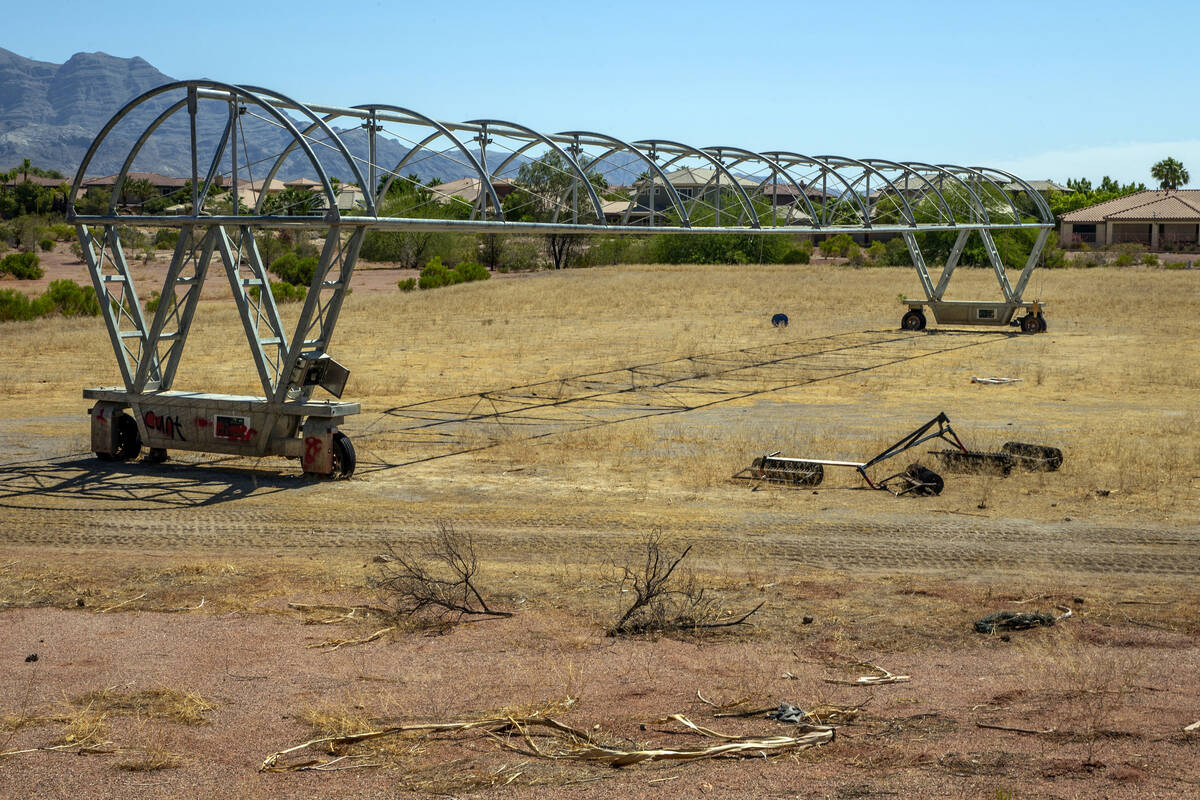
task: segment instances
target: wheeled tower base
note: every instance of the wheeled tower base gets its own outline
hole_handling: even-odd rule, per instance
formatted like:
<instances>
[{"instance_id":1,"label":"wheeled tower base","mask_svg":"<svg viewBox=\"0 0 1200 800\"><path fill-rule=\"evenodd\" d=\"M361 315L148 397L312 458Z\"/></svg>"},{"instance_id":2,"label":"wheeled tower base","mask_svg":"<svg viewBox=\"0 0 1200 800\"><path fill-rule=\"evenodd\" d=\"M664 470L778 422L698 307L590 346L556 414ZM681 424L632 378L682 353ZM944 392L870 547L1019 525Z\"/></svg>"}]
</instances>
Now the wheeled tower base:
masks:
<instances>
[{"instance_id":1,"label":"wheeled tower base","mask_svg":"<svg viewBox=\"0 0 1200 800\"><path fill-rule=\"evenodd\" d=\"M1019 326L1023 332L1032 333L1045 332L1046 326L1041 303L1036 301L1025 302L951 301L923 300L905 298L901 300L908 308L901 321L901 327L906 330L923 330L927 324L924 308L929 307L937 324L948 325ZM1017 317L1020 310L1026 311L1024 316Z\"/></svg>"},{"instance_id":2,"label":"wheeled tower base","mask_svg":"<svg viewBox=\"0 0 1200 800\"><path fill-rule=\"evenodd\" d=\"M137 457L143 445L150 448L149 461L164 461L168 450L189 450L252 457L275 456L299 459L305 474L334 477L350 477L357 463L351 441L337 429L345 417L362 411L359 403L332 401L270 403L261 397L172 391L131 393L117 387L84 389L83 397L97 401L90 410L92 450L103 460L127 460Z\"/></svg>"}]
</instances>

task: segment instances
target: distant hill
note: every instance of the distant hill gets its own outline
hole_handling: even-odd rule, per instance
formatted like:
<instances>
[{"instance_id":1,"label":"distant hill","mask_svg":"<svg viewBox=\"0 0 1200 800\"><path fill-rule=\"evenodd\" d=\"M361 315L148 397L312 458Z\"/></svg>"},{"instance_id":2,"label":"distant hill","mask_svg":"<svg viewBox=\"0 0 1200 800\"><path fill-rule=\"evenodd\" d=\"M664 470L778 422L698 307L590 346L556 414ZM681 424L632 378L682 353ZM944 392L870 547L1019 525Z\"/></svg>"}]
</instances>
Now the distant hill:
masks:
<instances>
[{"instance_id":1,"label":"distant hill","mask_svg":"<svg viewBox=\"0 0 1200 800\"><path fill-rule=\"evenodd\" d=\"M140 58L123 59L102 53L77 53L62 65L28 59L0 47L0 170L21 164L26 157L37 166L58 170L71 179L93 139L116 111L139 94L174 80ZM190 136L184 114L176 114L146 143L132 169L179 177L190 177ZM89 168L89 176L99 177L117 172L138 136L166 105L165 100L147 103L113 131ZM274 157L291 141L287 133L262 120L243 117L246 143L255 178L262 178ZM444 182L474 175L456 151L445 156L419 156L401 172L416 175L424 182L436 177ZM606 160L605 171L610 183L631 184L644 167L638 157L618 152ZM403 144L381 135L376 148L380 168L392 168L410 152ZM323 146L313 149L330 175L348 183L355 179L342 160ZM338 131L351 153L363 159L361 169L366 173L367 132L357 127ZM222 134L223 122L211 117L198 131L202 148L214 149ZM277 176L285 180L314 176L298 156L291 157ZM527 159L518 158L512 166L513 170ZM489 153L493 161L499 154Z\"/></svg>"},{"instance_id":2,"label":"distant hill","mask_svg":"<svg viewBox=\"0 0 1200 800\"><path fill-rule=\"evenodd\" d=\"M102 53L78 53L62 65L28 59L0 47L0 170L20 164L26 158L36 165L73 175L96 134L125 103L148 90L174 80L140 58L122 59ZM134 165L135 170L175 176L191 176L189 134L183 114L175 116L152 137ZM166 104L152 103L112 133L113 145L104 147L88 170L92 176L116 173L140 132ZM280 152L289 140L287 134L259 120L247 120L246 131L251 163L258 161L264 174L270 156ZM468 170L450 158L427 158L404 174L415 173L424 181L435 177L447 181L469 175ZM402 144L381 137L378 146L379 164L389 167L398 163L408 151ZM338 158L318 147L318 156L332 176L346 182L354 179ZM355 155L366 155L366 133L352 128L342 138ZM278 176L285 179L310 176L298 159L290 159ZM220 123L199 130L201 142L212 149L222 133Z\"/></svg>"}]
</instances>

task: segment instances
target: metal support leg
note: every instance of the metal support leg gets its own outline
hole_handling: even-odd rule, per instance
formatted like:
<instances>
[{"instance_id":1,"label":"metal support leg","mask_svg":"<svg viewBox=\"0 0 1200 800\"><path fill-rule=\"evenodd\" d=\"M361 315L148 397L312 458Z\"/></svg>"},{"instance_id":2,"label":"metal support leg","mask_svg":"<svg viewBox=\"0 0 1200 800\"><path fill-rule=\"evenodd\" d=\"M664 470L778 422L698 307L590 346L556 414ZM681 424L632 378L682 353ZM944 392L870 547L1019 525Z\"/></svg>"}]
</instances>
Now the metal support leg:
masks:
<instances>
[{"instance_id":1,"label":"metal support leg","mask_svg":"<svg viewBox=\"0 0 1200 800\"><path fill-rule=\"evenodd\" d=\"M285 368L274 391L273 401L279 403L290 401L308 401L315 387L302 385L303 375L296 368L302 354L320 355L327 352L331 341L365 232L364 228L354 228L343 243L341 227L335 225L330 228L313 280L284 361Z\"/></svg>"},{"instance_id":2,"label":"metal support leg","mask_svg":"<svg viewBox=\"0 0 1200 800\"><path fill-rule=\"evenodd\" d=\"M1014 301L1019 303L1027 284L1047 242L1051 231L1043 228L1039 233L1022 272L1012 293Z\"/></svg>"},{"instance_id":3,"label":"metal support leg","mask_svg":"<svg viewBox=\"0 0 1200 800\"><path fill-rule=\"evenodd\" d=\"M957 266L970 235L970 230L960 231L951 250L933 295L930 299L942 301L947 287L953 273Z\"/></svg>"},{"instance_id":4,"label":"metal support leg","mask_svg":"<svg viewBox=\"0 0 1200 800\"><path fill-rule=\"evenodd\" d=\"M1007 302L1011 304L1015 302L1012 288L1008 280L1004 266L990 231L982 228L979 233L1001 289Z\"/></svg>"},{"instance_id":5,"label":"metal support leg","mask_svg":"<svg viewBox=\"0 0 1200 800\"><path fill-rule=\"evenodd\" d=\"M912 262L917 272L927 299L932 300L936 299L934 295L934 287L927 268L924 258L913 233L904 231L903 237L908 248Z\"/></svg>"},{"instance_id":6,"label":"metal support leg","mask_svg":"<svg viewBox=\"0 0 1200 800\"><path fill-rule=\"evenodd\" d=\"M170 389L181 357L204 283L213 247L213 238L210 234L197 239L197 227L189 225L182 228L161 292L158 306L148 334L144 357L138 365L133 392L139 392ZM161 343L167 343L165 351L158 350Z\"/></svg>"},{"instance_id":7,"label":"metal support leg","mask_svg":"<svg viewBox=\"0 0 1200 800\"><path fill-rule=\"evenodd\" d=\"M98 243L87 226L78 224L77 229L85 259L95 290L126 389L132 391L143 358L146 354L147 327L115 225L105 225L101 239Z\"/></svg>"}]
</instances>

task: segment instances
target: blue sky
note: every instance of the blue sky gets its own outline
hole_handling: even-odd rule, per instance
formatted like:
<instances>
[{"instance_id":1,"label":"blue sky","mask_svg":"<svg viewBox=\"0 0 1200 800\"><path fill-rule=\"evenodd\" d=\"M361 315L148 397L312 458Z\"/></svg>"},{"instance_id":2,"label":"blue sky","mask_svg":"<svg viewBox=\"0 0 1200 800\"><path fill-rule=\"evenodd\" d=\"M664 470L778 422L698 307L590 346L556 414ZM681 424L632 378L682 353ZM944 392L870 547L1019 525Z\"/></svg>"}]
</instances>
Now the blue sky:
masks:
<instances>
[{"instance_id":1,"label":"blue sky","mask_svg":"<svg viewBox=\"0 0 1200 800\"><path fill-rule=\"evenodd\" d=\"M998 166L1029 178L1112 177L1150 182L1149 165L1167 155L1182 159L1200 186L1200 106L1193 44L1200 7L1190 2L858 2L570 2L266 2L60 2L24 3L8 9L0 45L27 57L60 63L78 51L102 51L122 57L141 56L173 78L203 77L266 86L302 100L339 105L380 102L405 106L441 119L505 118L544 130L593 129L628 139L655 137L709 145Z\"/></svg>"}]
</instances>

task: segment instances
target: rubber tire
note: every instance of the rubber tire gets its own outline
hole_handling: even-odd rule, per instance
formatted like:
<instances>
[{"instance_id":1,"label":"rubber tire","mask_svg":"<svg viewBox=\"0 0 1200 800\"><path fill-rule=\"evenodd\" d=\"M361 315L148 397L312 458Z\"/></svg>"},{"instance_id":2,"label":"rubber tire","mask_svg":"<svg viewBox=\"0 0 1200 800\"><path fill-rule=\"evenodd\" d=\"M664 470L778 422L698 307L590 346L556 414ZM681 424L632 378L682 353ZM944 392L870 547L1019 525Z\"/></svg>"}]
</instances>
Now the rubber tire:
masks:
<instances>
[{"instance_id":1,"label":"rubber tire","mask_svg":"<svg viewBox=\"0 0 1200 800\"><path fill-rule=\"evenodd\" d=\"M916 310L911 310L902 317L901 326L902 330L917 331L924 330L927 324L927 320L923 312Z\"/></svg>"},{"instance_id":2,"label":"rubber tire","mask_svg":"<svg viewBox=\"0 0 1200 800\"><path fill-rule=\"evenodd\" d=\"M333 434L332 445L332 467L330 475L331 479L346 479L352 476L356 467L356 455L353 445L348 437L343 433L339 431Z\"/></svg>"},{"instance_id":3,"label":"rubber tire","mask_svg":"<svg viewBox=\"0 0 1200 800\"><path fill-rule=\"evenodd\" d=\"M143 460L145 463L152 464L160 464L164 462L168 459L168 454L166 448L159 448L151 447Z\"/></svg>"},{"instance_id":4,"label":"rubber tire","mask_svg":"<svg viewBox=\"0 0 1200 800\"><path fill-rule=\"evenodd\" d=\"M939 496L944 488L944 480L935 472L914 462L906 469L906 474L912 479L928 485L913 490L910 494L921 496Z\"/></svg>"},{"instance_id":5,"label":"rubber tire","mask_svg":"<svg viewBox=\"0 0 1200 800\"><path fill-rule=\"evenodd\" d=\"M1037 317L1033 315L1027 315L1021 319L1020 327L1022 332L1032 334L1037 333L1041 330Z\"/></svg>"},{"instance_id":6,"label":"rubber tire","mask_svg":"<svg viewBox=\"0 0 1200 800\"><path fill-rule=\"evenodd\" d=\"M128 461L137 457L141 450L141 444L140 433L136 422L127 412L117 415L114 422L116 435L116 448L112 454L112 460L119 461Z\"/></svg>"},{"instance_id":7,"label":"rubber tire","mask_svg":"<svg viewBox=\"0 0 1200 800\"><path fill-rule=\"evenodd\" d=\"M1038 332L1043 333L1047 331L1047 325L1044 317L1041 313L1037 315L1038 327Z\"/></svg>"}]
</instances>

